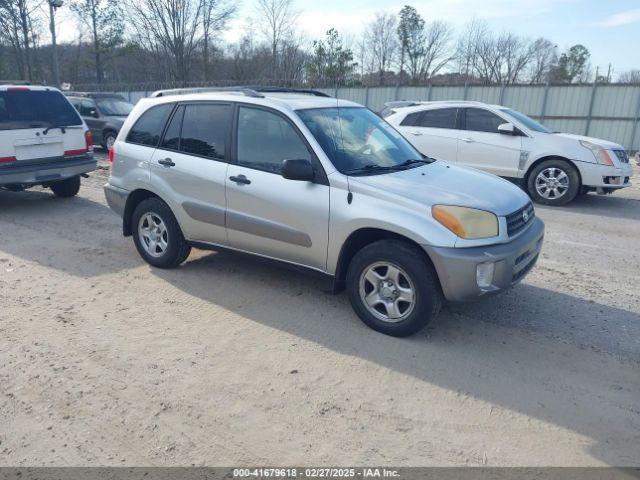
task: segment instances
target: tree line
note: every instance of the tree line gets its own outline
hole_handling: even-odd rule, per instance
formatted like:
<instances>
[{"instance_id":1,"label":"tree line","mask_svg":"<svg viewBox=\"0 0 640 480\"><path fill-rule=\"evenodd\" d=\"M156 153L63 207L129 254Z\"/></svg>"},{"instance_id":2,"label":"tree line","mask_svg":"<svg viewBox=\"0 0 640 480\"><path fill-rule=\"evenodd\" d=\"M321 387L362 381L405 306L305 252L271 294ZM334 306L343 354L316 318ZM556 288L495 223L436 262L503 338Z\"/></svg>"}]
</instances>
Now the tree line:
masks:
<instances>
[{"instance_id":1,"label":"tree line","mask_svg":"<svg viewBox=\"0 0 640 480\"><path fill-rule=\"evenodd\" d=\"M327 87L336 86L454 84L488 84L610 82L611 72L593 72L588 49L579 43L561 52L551 39L526 37L510 32L495 32L484 22L474 19L458 32L447 22L423 18L413 6L406 5L396 14L380 12L366 25L358 38L348 39L333 27L321 39L309 40L297 30L296 23L300 12L294 0L256 0L253 15L242 38L232 44L222 40L223 33L237 13L237 3L232 0L66 0L75 21L74 40L57 45L61 82L96 87L118 84L199 85L254 83ZM40 0L0 0L0 78L52 84L52 55L49 32L48 5ZM619 82L640 83L640 69L619 74Z\"/></svg>"}]
</instances>

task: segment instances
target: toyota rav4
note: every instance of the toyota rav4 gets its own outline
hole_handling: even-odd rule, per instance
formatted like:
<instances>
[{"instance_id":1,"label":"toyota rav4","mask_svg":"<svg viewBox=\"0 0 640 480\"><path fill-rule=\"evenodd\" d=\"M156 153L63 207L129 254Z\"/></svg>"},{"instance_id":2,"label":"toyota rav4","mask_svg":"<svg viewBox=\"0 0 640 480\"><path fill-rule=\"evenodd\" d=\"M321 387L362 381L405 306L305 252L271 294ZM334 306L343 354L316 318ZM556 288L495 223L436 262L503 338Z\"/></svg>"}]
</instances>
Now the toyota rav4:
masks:
<instances>
[{"instance_id":1,"label":"toyota rav4","mask_svg":"<svg viewBox=\"0 0 640 480\"><path fill-rule=\"evenodd\" d=\"M186 260L191 248L232 249L278 260L321 272L333 282L334 292L346 288L352 306L361 319L372 328L394 336L410 335L425 326L438 312L443 300L462 301L501 291L521 281L536 263L542 244L544 227L526 194L511 183L496 176L424 157L386 122L359 104L330 98L320 92L242 89L191 93L187 90L155 92L154 98L140 100L126 121L111 151L112 169L105 191L109 206L122 216L124 235L132 235L139 254L151 265L161 268L174 268Z\"/></svg>"}]
</instances>

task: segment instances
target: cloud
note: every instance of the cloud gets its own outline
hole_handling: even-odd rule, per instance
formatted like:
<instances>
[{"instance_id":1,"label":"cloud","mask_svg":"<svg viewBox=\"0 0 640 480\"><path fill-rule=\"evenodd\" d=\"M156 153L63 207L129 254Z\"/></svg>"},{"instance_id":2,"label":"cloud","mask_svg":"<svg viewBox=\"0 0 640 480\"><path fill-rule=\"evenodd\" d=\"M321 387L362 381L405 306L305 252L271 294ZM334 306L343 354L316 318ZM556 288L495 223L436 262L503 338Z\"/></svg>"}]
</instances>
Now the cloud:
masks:
<instances>
[{"instance_id":1,"label":"cloud","mask_svg":"<svg viewBox=\"0 0 640 480\"><path fill-rule=\"evenodd\" d=\"M605 27L615 27L635 23L640 22L640 9L634 9L617 13L610 16L604 19L599 25Z\"/></svg>"}]
</instances>

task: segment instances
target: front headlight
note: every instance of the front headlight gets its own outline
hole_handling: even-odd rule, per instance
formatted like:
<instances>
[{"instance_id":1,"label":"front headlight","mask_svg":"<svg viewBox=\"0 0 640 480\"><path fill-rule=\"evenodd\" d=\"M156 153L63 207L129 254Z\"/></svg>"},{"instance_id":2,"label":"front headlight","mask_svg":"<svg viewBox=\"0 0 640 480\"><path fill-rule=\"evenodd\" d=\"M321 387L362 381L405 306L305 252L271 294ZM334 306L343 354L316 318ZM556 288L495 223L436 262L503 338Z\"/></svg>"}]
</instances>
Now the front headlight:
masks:
<instances>
[{"instance_id":1,"label":"front headlight","mask_svg":"<svg viewBox=\"0 0 640 480\"><path fill-rule=\"evenodd\" d=\"M455 234L462 238L469 239L474 239L494 237L498 235L498 220L496 215L490 212L466 207L442 205L434 205L432 208L432 216L445 227Z\"/></svg>"},{"instance_id":2,"label":"front headlight","mask_svg":"<svg viewBox=\"0 0 640 480\"><path fill-rule=\"evenodd\" d=\"M601 146L585 140L580 140L579 143L584 147L590 150L599 164L610 166L614 165L613 161L606 149Z\"/></svg>"}]
</instances>

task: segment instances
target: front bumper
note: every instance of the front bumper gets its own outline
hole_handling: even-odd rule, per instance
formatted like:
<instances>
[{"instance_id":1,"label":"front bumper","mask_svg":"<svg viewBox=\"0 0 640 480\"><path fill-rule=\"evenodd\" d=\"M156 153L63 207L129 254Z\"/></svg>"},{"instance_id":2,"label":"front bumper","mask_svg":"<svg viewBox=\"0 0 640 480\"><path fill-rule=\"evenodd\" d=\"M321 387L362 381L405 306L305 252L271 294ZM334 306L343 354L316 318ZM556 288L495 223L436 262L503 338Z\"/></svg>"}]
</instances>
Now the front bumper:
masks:
<instances>
[{"instance_id":1,"label":"front bumper","mask_svg":"<svg viewBox=\"0 0 640 480\"><path fill-rule=\"evenodd\" d=\"M586 187L597 189L600 188L609 190L625 188L631 186L630 178L633 176L633 170L631 164L623 164L620 166L610 166L595 164L580 163L580 172L582 179L582 184Z\"/></svg>"},{"instance_id":2,"label":"front bumper","mask_svg":"<svg viewBox=\"0 0 640 480\"><path fill-rule=\"evenodd\" d=\"M542 246L544 233L544 224L537 216L529 227L511 242L504 244L466 248L458 248L423 246L433 263L438 274L445 298L450 301L464 301L473 299L486 294L502 291L521 281L536 263ZM479 287L476 278L477 265L493 261L494 267L493 279L490 286L483 288Z\"/></svg>"},{"instance_id":3,"label":"front bumper","mask_svg":"<svg viewBox=\"0 0 640 480\"><path fill-rule=\"evenodd\" d=\"M95 170L97 166L97 161L92 155L82 155L74 157L55 157L43 159L24 161L18 161L7 164L0 165L0 186L13 185L19 185L27 187L34 185L45 185L90 172Z\"/></svg>"}]
</instances>

